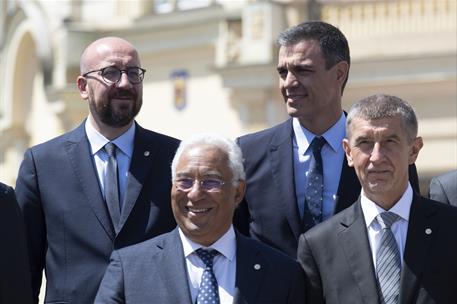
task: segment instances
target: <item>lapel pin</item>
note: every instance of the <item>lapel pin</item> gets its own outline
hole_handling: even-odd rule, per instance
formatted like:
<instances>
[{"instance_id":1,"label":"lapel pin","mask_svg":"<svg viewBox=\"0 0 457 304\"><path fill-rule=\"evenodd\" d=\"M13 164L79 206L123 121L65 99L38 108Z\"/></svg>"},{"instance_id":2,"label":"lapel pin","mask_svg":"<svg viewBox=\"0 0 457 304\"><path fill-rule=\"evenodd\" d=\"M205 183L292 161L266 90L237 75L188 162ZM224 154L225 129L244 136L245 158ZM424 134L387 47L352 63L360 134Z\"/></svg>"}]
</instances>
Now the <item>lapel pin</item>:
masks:
<instances>
[{"instance_id":1,"label":"lapel pin","mask_svg":"<svg viewBox=\"0 0 457 304\"><path fill-rule=\"evenodd\" d=\"M150 155L150 152L149 151L145 151L144 153L144 157L145 155L146 157Z\"/></svg>"},{"instance_id":2,"label":"lapel pin","mask_svg":"<svg viewBox=\"0 0 457 304\"><path fill-rule=\"evenodd\" d=\"M255 264L254 267L255 270L260 270L261 266L260 264Z\"/></svg>"},{"instance_id":3,"label":"lapel pin","mask_svg":"<svg viewBox=\"0 0 457 304\"><path fill-rule=\"evenodd\" d=\"M428 228L426 228L425 231L426 234L429 235L432 233L432 229Z\"/></svg>"}]
</instances>

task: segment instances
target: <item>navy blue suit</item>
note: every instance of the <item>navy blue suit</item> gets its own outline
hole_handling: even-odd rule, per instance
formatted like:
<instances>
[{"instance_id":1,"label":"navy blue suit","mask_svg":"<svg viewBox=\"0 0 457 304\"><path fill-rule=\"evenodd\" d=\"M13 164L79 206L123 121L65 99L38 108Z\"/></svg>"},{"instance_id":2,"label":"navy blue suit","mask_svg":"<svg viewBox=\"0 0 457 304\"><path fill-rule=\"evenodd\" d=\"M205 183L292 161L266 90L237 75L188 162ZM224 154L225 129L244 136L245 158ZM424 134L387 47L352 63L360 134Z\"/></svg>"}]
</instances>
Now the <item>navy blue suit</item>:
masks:
<instances>
[{"instance_id":1,"label":"navy blue suit","mask_svg":"<svg viewBox=\"0 0 457 304\"><path fill-rule=\"evenodd\" d=\"M76 129L43 144L38 145L27 150L19 171L16 190L17 198L25 219L31 265L34 297L37 302L43 269L46 268L46 302L90 304L94 299L97 289L109 262L109 258L113 250L143 241L152 237L172 230L176 225L171 211L170 198L171 181L170 165L179 141L173 138L144 129L137 124L134 141L134 148L129 171L124 203L120 221L120 231L116 234L106 205L101 192L95 166L83 123Z\"/></svg>"},{"instance_id":2,"label":"navy blue suit","mask_svg":"<svg viewBox=\"0 0 457 304\"><path fill-rule=\"evenodd\" d=\"M124 303L131 304L150 303L173 304L192 304L187 271L182 245L177 229L171 232L141 243L120 250L114 251L108 268L99 289L95 303L103 304ZM286 255L259 242L237 234L236 239L236 271L234 304L261 303L304 303L305 289L303 273L298 263Z\"/></svg>"},{"instance_id":3,"label":"navy blue suit","mask_svg":"<svg viewBox=\"0 0 457 304\"><path fill-rule=\"evenodd\" d=\"M239 231L276 248L295 258L300 234L304 232L309 223L304 223L299 214L295 191L293 156L293 135L292 118L274 127L238 138L237 142L243 153L247 184L246 193L244 199L236 210L234 223ZM353 168L348 167L346 157L343 161L334 214L351 205L359 196L361 189L360 184ZM413 164L410 168L410 181L414 190L419 193L419 187L416 169Z\"/></svg>"}]
</instances>

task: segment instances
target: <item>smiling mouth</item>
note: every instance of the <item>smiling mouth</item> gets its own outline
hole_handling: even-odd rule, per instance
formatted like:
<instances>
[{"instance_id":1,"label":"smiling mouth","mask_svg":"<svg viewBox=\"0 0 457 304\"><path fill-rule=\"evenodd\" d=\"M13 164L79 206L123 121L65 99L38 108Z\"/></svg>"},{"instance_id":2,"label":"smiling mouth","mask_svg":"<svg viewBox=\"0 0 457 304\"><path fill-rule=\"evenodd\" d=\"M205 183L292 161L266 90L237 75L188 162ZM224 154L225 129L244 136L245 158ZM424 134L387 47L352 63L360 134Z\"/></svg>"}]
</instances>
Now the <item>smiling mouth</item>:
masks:
<instances>
[{"instance_id":1,"label":"smiling mouth","mask_svg":"<svg viewBox=\"0 0 457 304\"><path fill-rule=\"evenodd\" d=\"M203 214L208 212L213 208L201 208L189 207L185 207L187 211L195 214Z\"/></svg>"}]
</instances>

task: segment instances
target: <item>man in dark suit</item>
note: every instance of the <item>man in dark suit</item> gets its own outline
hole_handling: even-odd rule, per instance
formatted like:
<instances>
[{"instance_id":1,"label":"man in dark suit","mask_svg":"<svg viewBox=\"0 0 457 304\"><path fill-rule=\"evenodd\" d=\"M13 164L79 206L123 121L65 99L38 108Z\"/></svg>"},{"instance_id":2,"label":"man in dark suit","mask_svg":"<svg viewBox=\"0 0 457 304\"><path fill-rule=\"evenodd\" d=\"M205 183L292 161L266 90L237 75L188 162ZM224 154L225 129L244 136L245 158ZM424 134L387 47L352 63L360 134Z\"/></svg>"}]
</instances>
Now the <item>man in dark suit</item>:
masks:
<instances>
[{"instance_id":1,"label":"man in dark suit","mask_svg":"<svg viewBox=\"0 0 457 304\"><path fill-rule=\"evenodd\" d=\"M171 194L172 208L178 227L174 231L129 247L114 251L110 263L100 286L95 303L160 303L165 304L210 303L304 303L304 281L303 274L298 263L286 255L257 241L245 237L236 232L232 225L233 212L243 197L245 186L245 177L240 149L235 143L217 135L202 134L196 135L181 143L172 164L173 185Z\"/></svg>"},{"instance_id":2,"label":"man in dark suit","mask_svg":"<svg viewBox=\"0 0 457 304\"><path fill-rule=\"evenodd\" d=\"M121 38L107 37L95 41L86 48L81 57L81 75L76 79L81 98L88 102L89 116L79 127L61 136L27 150L19 171L16 190L17 198L25 220L32 274L34 301L38 301L43 269L46 268L46 302L71 303L92 303L113 250L145 240L173 229L176 225L170 206L170 180L169 165L179 143L176 139L144 129L133 120L142 106L142 82L144 74L137 51L131 44Z\"/></svg>"},{"instance_id":3,"label":"man in dark suit","mask_svg":"<svg viewBox=\"0 0 457 304\"><path fill-rule=\"evenodd\" d=\"M413 191L408 179L408 165L414 162L422 146L422 139L417 136L417 119L411 106L397 97L385 95L375 95L366 98L355 104L347 116L347 137L344 141L344 149L350 166L354 167L362 186L360 197L354 204L328 220L314 227L300 237L297 256L305 271L307 291L307 300L311 303L387 303L457 303L457 236L453 232L457 231L457 208L421 197Z\"/></svg>"},{"instance_id":4,"label":"man in dark suit","mask_svg":"<svg viewBox=\"0 0 457 304\"><path fill-rule=\"evenodd\" d=\"M2 235L2 247L0 251L0 303L9 304L25 304L32 303L32 295L30 275L30 268L28 262L24 225L20 210L17 203L13 189L5 184L0 183L0 231Z\"/></svg>"},{"instance_id":5,"label":"man in dark suit","mask_svg":"<svg viewBox=\"0 0 457 304\"><path fill-rule=\"evenodd\" d=\"M457 170L454 170L432 178L429 189L429 198L440 202L449 204L457 207Z\"/></svg>"},{"instance_id":6,"label":"man in dark suit","mask_svg":"<svg viewBox=\"0 0 457 304\"><path fill-rule=\"evenodd\" d=\"M280 78L279 85L290 119L274 127L255 133L240 137L237 141L243 152L247 178L247 189L245 197L235 215L235 225L242 232L279 249L293 257L296 256L299 235L314 225L351 205L356 199L360 191L360 185L353 169L347 166L341 142L345 135L345 115L342 110L341 99L348 77L350 62L349 46L345 37L335 26L322 22L306 22L283 31L278 37L279 55L277 70ZM305 198L309 196L310 171L317 157L321 157L322 181L315 208L313 201ZM411 174L413 189L419 190L416 170L413 164ZM324 140L321 150L315 154L313 148L315 140Z\"/></svg>"}]
</instances>

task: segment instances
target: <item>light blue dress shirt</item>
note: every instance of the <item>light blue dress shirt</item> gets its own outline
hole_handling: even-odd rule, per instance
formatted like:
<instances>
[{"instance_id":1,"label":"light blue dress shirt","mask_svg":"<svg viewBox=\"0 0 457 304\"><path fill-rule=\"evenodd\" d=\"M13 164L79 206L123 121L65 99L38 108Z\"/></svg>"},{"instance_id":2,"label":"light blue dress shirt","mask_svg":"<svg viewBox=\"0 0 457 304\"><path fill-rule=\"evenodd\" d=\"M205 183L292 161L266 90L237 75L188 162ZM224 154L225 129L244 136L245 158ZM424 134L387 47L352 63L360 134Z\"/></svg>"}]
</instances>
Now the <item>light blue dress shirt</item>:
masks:
<instances>
[{"instance_id":1,"label":"light blue dress shirt","mask_svg":"<svg viewBox=\"0 0 457 304\"><path fill-rule=\"evenodd\" d=\"M123 205L126 190L128 173L133 152L135 131L135 123L133 123L129 129L120 136L111 141L116 145L116 157L118 168L119 187L121 210ZM90 119L86 119L85 126L85 130L90 144L92 156L95 163L102 193L104 196L104 181L106 169L108 161L108 156L103 147L110 141L96 130L91 123Z\"/></svg>"},{"instance_id":2,"label":"light blue dress shirt","mask_svg":"<svg viewBox=\"0 0 457 304\"><path fill-rule=\"evenodd\" d=\"M345 136L345 128L346 118L343 112L338 121L322 135L326 139L326 143L323 147L321 151L323 166L324 183L322 212L323 220L327 219L334 214L334 210L337 198L337 194L342 168L342 163L344 159L344 151L342 145L342 141ZM299 211L301 216L303 216L305 203L305 185L307 185L307 178L310 160L312 153L312 148L308 149L312 141L316 135L301 126L297 118L293 118L293 127L294 135L293 142L294 164L294 177L296 193L296 197Z\"/></svg>"}]
</instances>

